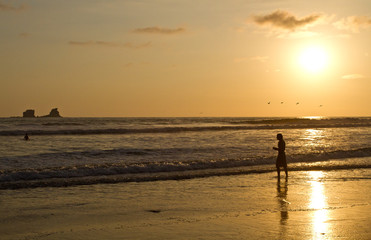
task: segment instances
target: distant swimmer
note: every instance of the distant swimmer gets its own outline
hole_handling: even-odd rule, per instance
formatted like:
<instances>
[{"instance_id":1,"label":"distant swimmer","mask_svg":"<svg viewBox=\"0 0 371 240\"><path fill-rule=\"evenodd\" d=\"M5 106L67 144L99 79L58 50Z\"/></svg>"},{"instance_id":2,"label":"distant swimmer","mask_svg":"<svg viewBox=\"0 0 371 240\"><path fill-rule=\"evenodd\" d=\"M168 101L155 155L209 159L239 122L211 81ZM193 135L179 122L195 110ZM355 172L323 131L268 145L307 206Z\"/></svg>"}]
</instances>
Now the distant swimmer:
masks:
<instances>
[{"instance_id":1,"label":"distant swimmer","mask_svg":"<svg viewBox=\"0 0 371 240\"><path fill-rule=\"evenodd\" d=\"M276 162L276 166L277 170L278 178L280 178L280 167L283 167L285 171L286 177L287 178L288 176L287 165L285 151L285 142L283 139L283 135L279 133L278 135L277 133L277 140L279 140L278 145L278 147L273 147L273 149L278 151L278 154Z\"/></svg>"},{"instance_id":2,"label":"distant swimmer","mask_svg":"<svg viewBox=\"0 0 371 240\"><path fill-rule=\"evenodd\" d=\"M299 105L299 102L297 102L296 105Z\"/></svg>"},{"instance_id":3,"label":"distant swimmer","mask_svg":"<svg viewBox=\"0 0 371 240\"><path fill-rule=\"evenodd\" d=\"M29 137L27 133L26 133L24 137L24 140L28 141L29 139Z\"/></svg>"},{"instance_id":4,"label":"distant swimmer","mask_svg":"<svg viewBox=\"0 0 371 240\"><path fill-rule=\"evenodd\" d=\"M281 102L282 105L284 102Z\"/></svg>"},{"instance_id":5,"label":"distant swimmer","mask_svg":"<svg viewBox=\"0 0 371 240\"><path fill-rule=\"evenodd\" d=\"M270 102L267 103L270 104Z\"/></svg>"}]
</instances>

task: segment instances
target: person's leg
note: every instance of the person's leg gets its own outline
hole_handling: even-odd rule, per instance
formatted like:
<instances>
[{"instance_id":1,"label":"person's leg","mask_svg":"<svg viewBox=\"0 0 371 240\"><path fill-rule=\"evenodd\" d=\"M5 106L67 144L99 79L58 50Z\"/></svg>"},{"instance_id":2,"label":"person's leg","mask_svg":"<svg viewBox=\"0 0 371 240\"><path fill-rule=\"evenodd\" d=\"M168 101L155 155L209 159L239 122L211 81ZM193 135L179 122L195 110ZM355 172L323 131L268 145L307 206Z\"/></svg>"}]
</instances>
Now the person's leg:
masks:
<instances>
[{"instance_id":1,"label":"person's leg","mask_svg":"<svg viewBox=\"0 0 371 240\"><path fill-rule=\"evenodd\" d=\"M280 167L277 166L277 174L279 180L280 177Z\"/></svg>"},{"instance_id":2,"label":"person's leg","mask_svg":"<svg viewBox=\"0 0 371 240\"><path fill-rule=\"evenodd\" d=\"M285 163L284 168L286 176L286 179L288 177L288 173L287 166Z\"/></svg>"}]
</instances>

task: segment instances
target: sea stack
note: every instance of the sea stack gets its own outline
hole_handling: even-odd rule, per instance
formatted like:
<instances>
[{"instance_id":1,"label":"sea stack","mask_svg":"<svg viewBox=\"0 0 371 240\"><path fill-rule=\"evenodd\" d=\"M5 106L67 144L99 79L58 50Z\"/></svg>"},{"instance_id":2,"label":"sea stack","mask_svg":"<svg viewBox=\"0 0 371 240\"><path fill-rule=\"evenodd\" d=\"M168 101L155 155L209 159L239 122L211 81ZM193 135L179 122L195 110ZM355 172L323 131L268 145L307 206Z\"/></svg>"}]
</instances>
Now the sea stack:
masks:
<instances>
[{"instance_id":1,"label":"sea stack","mask_svg":"<svg viewBox=\"0 0 371 240\"><path fill-rule=\"evenodd\" d=\"M43 116L41 117L61 117L59 113L58 108L54 108L50 111L49 115Z\"/></svg>"},{"instance_id":2,"label":"sea stack","mask_svg":"<svg viewBox=\"0 0 371 240\"><path fill-rule=\"evenodd\" d=\"M35 116L35 110L31 109L29 109L24 112L23 113L23 117L26 118L34 118Z\"/></svg>"}]
</instances>

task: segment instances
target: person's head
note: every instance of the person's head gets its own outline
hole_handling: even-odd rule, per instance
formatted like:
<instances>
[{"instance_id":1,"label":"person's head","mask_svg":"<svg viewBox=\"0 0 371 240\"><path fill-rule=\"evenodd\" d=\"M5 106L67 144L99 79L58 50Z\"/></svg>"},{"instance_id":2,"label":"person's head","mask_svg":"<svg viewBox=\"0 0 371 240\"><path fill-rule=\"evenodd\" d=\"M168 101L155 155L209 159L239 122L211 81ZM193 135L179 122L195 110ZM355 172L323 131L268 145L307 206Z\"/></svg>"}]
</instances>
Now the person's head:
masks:
<instances>
[{"instance_id":1,"label":"person's head","mask_svg":"<svg viewBox=\"0 0 371 240\"><path fill-rule=\"evenodd\" d=\"M277 133L277 140L283 140L283 136L280 132L278 135Z\"/></svg>"}]
</instances>

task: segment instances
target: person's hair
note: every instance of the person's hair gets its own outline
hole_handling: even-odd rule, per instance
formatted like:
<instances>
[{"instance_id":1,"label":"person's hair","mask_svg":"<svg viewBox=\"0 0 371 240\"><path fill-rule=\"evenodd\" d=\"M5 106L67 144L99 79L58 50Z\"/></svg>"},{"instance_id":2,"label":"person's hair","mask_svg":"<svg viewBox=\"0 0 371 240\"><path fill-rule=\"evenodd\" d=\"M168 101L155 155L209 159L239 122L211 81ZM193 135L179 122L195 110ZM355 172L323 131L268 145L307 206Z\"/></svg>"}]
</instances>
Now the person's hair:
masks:
<instances>
[{"instance_id":1,"label":"person's hair","mask_svg":"<svg viewBox=\"0 0 371 240\"><path fill-rule=\"evenodd\" d=\"M277 138L278 140L282 140L283 138L283 136L280 132L278 135L277 133Z\"/></svg>"}]
</instances>

